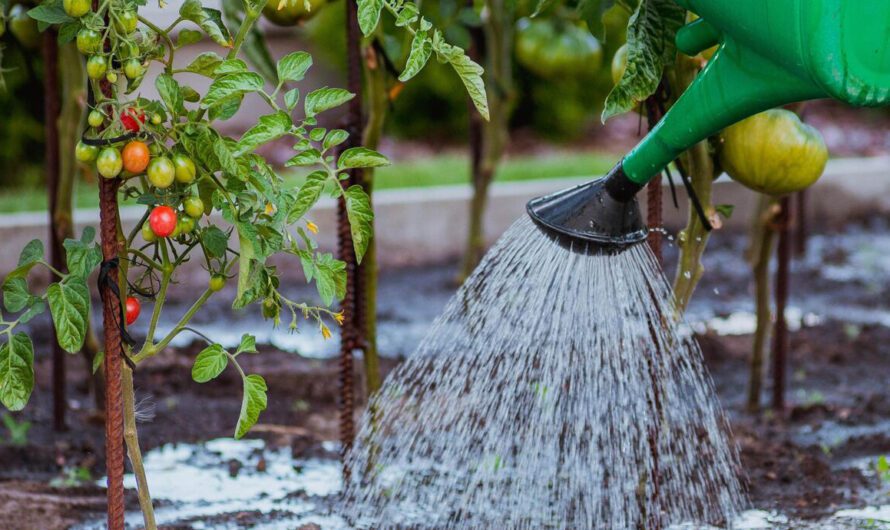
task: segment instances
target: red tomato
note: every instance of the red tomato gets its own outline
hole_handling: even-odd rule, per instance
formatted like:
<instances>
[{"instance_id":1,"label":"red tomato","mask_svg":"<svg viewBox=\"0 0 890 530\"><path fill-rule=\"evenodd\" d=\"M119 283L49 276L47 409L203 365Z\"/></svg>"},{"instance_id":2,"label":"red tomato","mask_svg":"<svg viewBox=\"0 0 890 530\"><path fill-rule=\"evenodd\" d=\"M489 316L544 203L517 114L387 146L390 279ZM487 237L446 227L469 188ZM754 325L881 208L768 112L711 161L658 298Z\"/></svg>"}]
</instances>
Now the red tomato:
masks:
<instances>
[{"instance_id":1,"label":"red tomato","mask_svg":"<svg viewBox=\"0 0 890 530\"><path fill-rule=\"evenodd\" d=\"M149 163L150 154L147 145L143 142L136 140L128 143L124 148L122 152L123 162L123 169L135 174L139 174L145 170Z\"/></svg>"},{"instance_id":2,"label":"red tomato","mask_svg":"<svg viewBox=\"0 0 890 530\"><path fill-rule=\"evenodd\" d=\"M127 325L131 325L138 319L141 309L140 301L136 298L131 296L126 299L125 306L125 319Z\"/></svg>"},{"instance_id":3,"label":"red tomato","mask_svg":"<svg viewBox=\"0 0 890 530\"><path fill-rule=\"evenodd\" d=\"M176 228L177 224L177 216L175 211L168 206L156 206L149 215L149 225L155 235L162 238L170 236Z\"/></svg>"},{"instance_id":4,"label":"red tomato","mask_svg":"<svg viewBox=\"0 0 890 530\"><path fill-rule=\"evenodd\" d=\"M140 123L144 124L146 120L145 112L140 109L128 108L122 111L120 115L121 121L124 126L128 131L137 132L140 130Z\"/></svg>"}]
</instances>

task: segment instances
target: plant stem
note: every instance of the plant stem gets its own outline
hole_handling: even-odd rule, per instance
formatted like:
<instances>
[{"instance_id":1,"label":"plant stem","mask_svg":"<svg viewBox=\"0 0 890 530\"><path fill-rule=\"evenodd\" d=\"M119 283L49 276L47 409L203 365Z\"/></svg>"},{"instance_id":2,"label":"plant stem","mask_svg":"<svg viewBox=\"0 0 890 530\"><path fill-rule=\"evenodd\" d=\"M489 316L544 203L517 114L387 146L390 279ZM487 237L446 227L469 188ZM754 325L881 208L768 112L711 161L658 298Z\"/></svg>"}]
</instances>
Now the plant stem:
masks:
<instances>
[{"instance_id":1,"label":"plant stem","mask_svg":"<svg viewBox=\"0 0 890 530\"><path fill-rule=\"evenodd\" d=\"M122 391L124 410L124 438L128 451L128 455L137 483L137 493L141 510L143 514L144 525L146 530L157 530L150 493L138 439L135 406L135 395L133 377L133 373L129 366L125 365L122 368Z\"/></svg>"},{"instance_id":2,"label":"plant stem","mask_svg":"<svg viewBox=\"0 0 890 530\"><path fill-rule=\"evenodd\" d=\"M755 284L756 313L757 327L755 333L750 361L750 373L746 408L751 414L760 410L760 399L762 392L764 357L767 341L770 333L772 316L771 314L770 263L774 247L775 231L773 227L775 200L762 195L754 221L750 252L752 259Z\"/></svg>"}]
</instances>

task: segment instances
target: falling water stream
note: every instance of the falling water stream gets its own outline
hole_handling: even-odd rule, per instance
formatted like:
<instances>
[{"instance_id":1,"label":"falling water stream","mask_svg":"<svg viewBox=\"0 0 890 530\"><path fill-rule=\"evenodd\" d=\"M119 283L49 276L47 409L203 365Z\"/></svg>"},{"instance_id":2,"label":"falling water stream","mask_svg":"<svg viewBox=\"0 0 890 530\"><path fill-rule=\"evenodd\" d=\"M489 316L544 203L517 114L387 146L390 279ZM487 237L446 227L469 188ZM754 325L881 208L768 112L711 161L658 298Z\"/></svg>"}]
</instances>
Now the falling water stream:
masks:
<instances>
[{"instance_id":1,"label":"falling water stream","mask_svg":"<svg viewBox=\"0 0 890 530\"><path fill-rule=\"evenodd\" d=\"M354 450L346 457L350 472L345 485L343 511L357 528L539 529L544 528L601 529L665 528L671 525L729 524L744 506L737 455L700 352L687 327L678 325L671 291L647 245L637 245L616 256L593 255L564 248L536 228L527 218L513 224L450 302L413 355L391 375L362 418Z\"/></svg>"}]
</instances>

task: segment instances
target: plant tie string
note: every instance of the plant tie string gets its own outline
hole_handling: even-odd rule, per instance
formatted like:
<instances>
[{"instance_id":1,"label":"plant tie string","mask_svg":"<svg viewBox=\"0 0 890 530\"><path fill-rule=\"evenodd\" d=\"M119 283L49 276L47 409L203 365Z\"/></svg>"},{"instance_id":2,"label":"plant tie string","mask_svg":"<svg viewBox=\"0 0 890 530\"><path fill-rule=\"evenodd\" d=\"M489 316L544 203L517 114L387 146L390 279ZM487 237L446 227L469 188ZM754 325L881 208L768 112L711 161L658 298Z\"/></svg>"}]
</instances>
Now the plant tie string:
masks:
<instances>
[{"instance_id":1,"label":"plant tie string","mask_svg":"<svg viewBox=\"0 0 890 530\"><path fill-rule=\"evenodd\" d=\"M97 281L99 289L100 297L104 304L106 293L105 287L111 291L118 301L119 313L116 317L118 327L120 332L121 342L131 347L135 347L136 341L128 334L125 324L124 302L121 299L120 291L116 277L119 266L119 259L116 257L110 260L106 260L101 263ZM126 354L122 343L121 353L122 358L131 369L135 369L135 364Z\"/></svg>"},{"instance_id":2,"label":"plant tie string","mask_svg":"<svg viewBox=\"0 0 890 530\"><path fill-rule=\"evenodd\" d=\"M713 227L705 212L700 200L695 190L689 177L683 168L679 159L675 160L675 164L680 174L681 180L694 207L699 218L705 229L709 232L713 230Z\"/></svg>"}]
</instances>

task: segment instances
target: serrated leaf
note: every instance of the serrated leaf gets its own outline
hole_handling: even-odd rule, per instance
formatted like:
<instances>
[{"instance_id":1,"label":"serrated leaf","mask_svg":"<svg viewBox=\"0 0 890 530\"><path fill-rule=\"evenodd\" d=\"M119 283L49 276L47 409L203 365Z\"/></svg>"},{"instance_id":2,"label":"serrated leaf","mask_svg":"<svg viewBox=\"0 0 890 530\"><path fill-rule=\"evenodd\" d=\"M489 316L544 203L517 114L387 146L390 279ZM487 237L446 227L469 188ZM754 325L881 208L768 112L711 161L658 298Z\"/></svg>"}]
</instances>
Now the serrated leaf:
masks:
<instances>
[{"instance_id":1,"label":"serrated leaf","mask_svg":"<svg viewBox=\"0 0 890 530\"><path fill-rule=\"evenodd\" d=\"M383 155L373 150L362 147L355 147L344 150L341 154L338 160L338 169L363 168L369 168L385 166L390 164L389 160Z\"/></svg>"},{"instance_id":2,"label":"serrated leaf","mask_svg":"<svg viewBox=\"0 0 890 530\"><path fill-rule=\"evenodd\" d=\"M215 42L221 46L229 48L233 45L231 37L223 22L221 13L217 10L203 7L200 0L186 0L180 8L180 16L184 19L195 23Z\"/></svg>"},{"instance_id":3,"label":"serrated leaf","mask_svg":"<svg viewBox=\"0 0 890 530\"><path fill-rule=\"evenodd\" d=\"M199 383L204 383L216 378L224 371L228 364L228 357L223 347L219 344L212 344L200 352L197 356L193 365L191 373L193 380Z\"/></svg>"},{"instance_id":4,"label":"serrated leaf","mask_svg":"<svg viewBox=\"0 0 890 530\"><path fill-rule=\"evenodd\" d=\"M239 109L244 97L243 94L238 94L225 98L210 108L209 114L211 121L220 120L224 121L229 119L235 115Z\"/></svg>"},{"instance_id":5,"label":"serrated leaf","mask_svg":"<svg viewBox=\"0 0 890 530\"><path fill-rule=\"evenodd\" d=\"M34 386L34 372L33 368L34 356L33 345L29 337L23 331L13 335L9 341L0 346L0 400L10 411L18 411L23 409L28 402Z\"/></svg>"},{"instance_id":6,"label":"serrated leaf","mask_svg":"<svg viewBox=\"0 0 890 530\"><path fill-rule=\"evenodd\" d=\"M231 151L224 137L217 136L213 144L213 150L224 172L230 175L239 176L238 171L239 165L234 155Z\"/></svg>"},{"instance_id":7,"label":"serrated leaf","mask_svg":"<svg viewBox=\"0 0 890 530\"><path fill-rule=\"evenodd\" d=\"M676 53L675 39L677 31L685 22L686 11L671 0L643 0L629 21L627 33L627 64L623 76L608 95L602 115L603 122L616 115L629 111L654 93L661 81L665 66L670 64L674 61Z\"/></svg>"},{"instance_id":8,"label":"serrated leaf","mask_svg":"<svg viewBox=\"0 0 890 530\"><path fill-rule=\"evenodd\" d=\"M413 38L409 55L405 68L399 76L399 80L403 82L407 81L412 78L420 72L428 62L433 50L432 41L425 32L417 32Z\"/></svg>"},{"instance_id":9,"label":"serrated leaf","mask_svg":"<svg viewBox=\"0 0 890 530\"><path fill-rule=\"evenodd\" d=\"M180 115L185 113L182 93L179 84L172 76L165 74L161 74L156 77L155 84L160 96L169 111L175 115Z\"/></svg>"},{"instance_id":10,"label":"serrated leaf","mask_svg":"<svg viewBox=\"0 0 890 530\"><path fill-rule=\"evenodd\" d=\"M290 116L281 110L276 113L260 117L255 125L248 130L244 134L238 142L238 149L235 155L240 155L252 151L261 145L279 138L285 135L292 128L292 122Z\"/></svg>"},{"instance_id":11,"label":"serrated leaf","mask_svg":"<svg viewBox=\"0 0 890 530\"><path fill-rule=\"evenodd\" d=\"M353 185L345 191L346 208L352 236L354 249L357 261L360 264L373 236L373 222L374 216L369 197L362 187L358 185Z\"/></svg>"},{"instance_id":12,"label":"serrated leaf","mask_svg":"<svg viewBox=\"0 0 890 530\"><path fill-rule=\"evenodd\" d=\"M16 313L23 310L29 304L32 297L28 290L27 280L23 277L7 277L2 286L3 298L3 304L6 310L12 313Z\"/></svg>"},{"instance_id":13,"label":"serrated leaf","mask_svg":"<svg viewBox=\"0 0 890 530\"><path fill-rule=\"evenodd\" d=\"M285 93L284 98L285 103L288 110L291 111L295 108L299 101L300 92L298 88L294 88L289 90Z\"/></svg>"},{"instance_id":14,"label":"serrated leaf","mask_svg":"<svg viewBox=\"0 0 890 530\"><path fill-rule=\"evenodd\" d=\"M242 353L257 353L256 344L256 338L252 335L246 333L242 335L240 343L238 348L235 355Z\"/></svg>"},{"instance_id":15,"label":"serrated leaf","mask_svg":"<svg viewBox=\"0 0 890 530\"><path fill-rule=\"evenodd\" d=\"M180 48L199 42L203 38L203 34L198 31L190 29L184 29L179 32L176 43L176 48Z\"/></svg>"},{"instance_id":16,"label":"serrated leaf","mask_svg":"<svg viewBox=\"0 0 890 530\"><path fill-rule=\"evenodd\" d=\"M433 39L433 48L437 53L439 59L451 65L461 80L471 100L479 113L485 120L489 120L489 110L486 91L482 76L484 69L465 54L462 49L444 42L440 34L436 32Z\"/></svg>"},{"instance_id":17,"label":"serrated leaf","mask_svg":"<svg viewBox=\"0 0 890 530\"><path fill-rule=\"evenodd\" d=\"M360 29L365 36L370 35L376 28L379 22L381 12L385 4L385 0L358 0L357 5L357 16Z\"/></svg>"},{"instance_id":18,"label":"serrated leaf","mask_svg":"<svg viewBox=\"0 0 890 530\"><path fill-rule=\"evenodd\" d=\"M201 104L201 108L208 108L228 98L262 90L264 85L263 78L258 74L251 72L239 72L225 75L214 80L210 87Z\"/></svg>"},{"instance_id":19,"label":"serrated leaf","mask_svg":"<svg viewBox=\"0 0 890 530\"><path fill-rule=\"evenodd\" d=\"M260 375L252 374L247 376L243 379L244 389L241 409L235 432L235 438L238 439L242 438L258 420L261 412L267 408L267 392L268 388L264 380Z\"/></svg>"},{"instance_id":20,"label":"serrated leaf","mask_svg":"<svg viewBox=\"0 0 890 530\"><path fill-rule=\"evenodd\" d=\"M325 305L331 305L335 299L342 300L345 295L346 285L346 267L344 262L334 259L330 253L317 254L314 264L314 278L317 290ZM306 278L310 279L313 277L309 276Z\"/></svg>"},{"instance_id":21,"label":"serrated leaf","mask_svg":"<svg viewBox=\"0 0 890 530\"><path fill-rule=\"evenodd\" d=\"M205 248L210 256L216 258L222 258L225 254L227 250L228 240L228 235L219 228L212 224L201 232L201 240L203 243Z\"/></svg>"},{"instance_id":22,"label":"serrated leaf","mask_svg":"<svg viewBox=\"0 0 890 530\"><path fill-rule=\"evenodd\" d=\"M303 80L306 73L313 63L312 58L310 54L302 51L298 51L288 54L277 62L277 71L280 84L289 81L299 81Z\"/></svg>"},{"instance_id":23,"label":"serrated leaf","mask_svg":"<svg viewBox=\"0 0 890 530\"><path fill-rule=\"evenodd\" d=\"M290 211L288 212L287 223L292 224L304 216L318 201L323 190L328 177L326 173L322 171L316 171L311 173L307 176L305 181L298 191L296 199Z\"/></svg>"},{"instance_id":24,"label":"serrated leaf","mask_svg":"<svg viewBox=\"0 0 890 530\"><path fill-rule=\"evenodd\" d=\"M195 58L186 68L187 71L209 77L213 77L216 70L222 62L223 60L220 56L213 52L204 52Z\"/></svg>"},{"instance_id":25,"label":"serrated leaf","mask_svg":"<svg viewBox=\"0 0 890 530\"><path fill-rule=\"evenodd\" d=\"M319 113L339 106L351 100L355 95L344 89L324 87L313 91L306 95L304 105L306 117L313 117Z\"/></svg>"},{"instance_id":26,"label":"serrated leaf","mask_svg":"<svg viewBox=\"0 0 890 530\"><path fill-rule=\"evenodd\" d=\"M89 320L90 304L89 290L84 280L78 277L69 276L65 281L51 284L47 290L47 297L59 345L66 351L70 353L76 353L82 348L86 334Z\"/></svg>"},{"instance_id":27,"label":"serrated leaf","mask_svg":"<svg viewBox=\"0 0 890 530\"><path fill-rule=\"evenodd\" d=\"M81 240L68 239L63 243L66 253L66 262L69 273L75 276L86 278L101 262L102 258L101 251L97 245L84 243L83 237Z\"/></svg>"}]
</instances>

